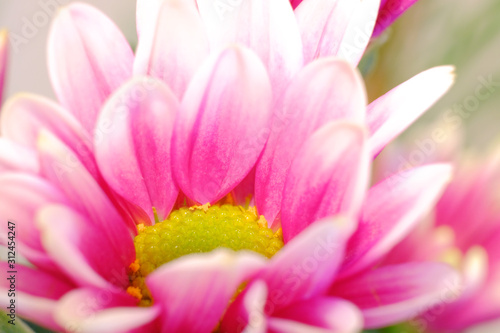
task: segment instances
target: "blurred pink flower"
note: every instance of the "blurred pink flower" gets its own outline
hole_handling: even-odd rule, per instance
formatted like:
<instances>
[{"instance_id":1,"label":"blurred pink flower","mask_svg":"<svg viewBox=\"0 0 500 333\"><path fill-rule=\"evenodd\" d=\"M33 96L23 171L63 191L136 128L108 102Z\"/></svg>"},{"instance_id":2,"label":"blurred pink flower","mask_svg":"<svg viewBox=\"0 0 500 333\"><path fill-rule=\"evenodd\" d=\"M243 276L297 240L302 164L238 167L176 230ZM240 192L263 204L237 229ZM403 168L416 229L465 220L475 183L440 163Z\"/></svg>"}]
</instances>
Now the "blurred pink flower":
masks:
<instances>
[{"instance_id":1,"label":"blurred pink flower","mask_svg":"<svg viewBox=\"0 0 500 333\"><path fill-rule=\"evenodd\" d=\"M0 104L2 101L2 97L4 89L5 78L7 69L8 49L8 44L7 31L5 30L0 30Z\"/></svg>"},{"instance_id":2,"label":"blurred pink flower","mask_svg":"<svg viewBox=\"0 0 500 333\"><path fill-rule=\"evenodd\" d=\"M13 98L5 106L0 118L0 217L15 220L20 251L34 267L18 266L19 315L55 330L94 332L170 331L174 332L239 331L247 326L257 331L290 332L314 327L336 332L355 332L363 327L379 327L410 318L425 304L433 303L446 281L456 274L446 265L434 263L407 263L371 269L431 208L451 176L450 166L435 164L399 173L367 190L372 157L448 90L454 79L451 67L438 67L419 74L367 106L364 84L354 66L361 54L347 61L332 57L337 52L317 35L319 26L299 25L287 0L246 2L230 8L213 6L212 2L163 1L138 1L139 46L135 56L116 26L95 8L78 3L61 10L52 27L49 42L49 71L61 106L40 97L24 95ZM325 20L322 24L345 31L345 21ZM344 42L340 32L331 36ZM317 38L300 39L300 33ZM0 298L3 307L9 299Z\"/></svg>"}]
</instances>

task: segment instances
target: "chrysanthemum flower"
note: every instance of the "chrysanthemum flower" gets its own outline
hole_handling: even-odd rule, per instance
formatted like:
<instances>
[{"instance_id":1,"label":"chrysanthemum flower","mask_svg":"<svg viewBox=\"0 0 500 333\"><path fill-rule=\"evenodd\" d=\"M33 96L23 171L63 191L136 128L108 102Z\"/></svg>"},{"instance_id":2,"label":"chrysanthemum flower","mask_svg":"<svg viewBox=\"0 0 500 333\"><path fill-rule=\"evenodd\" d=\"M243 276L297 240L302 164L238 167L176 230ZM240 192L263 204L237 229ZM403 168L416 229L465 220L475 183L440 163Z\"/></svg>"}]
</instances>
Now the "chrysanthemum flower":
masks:
<instances>
[{"instance_id":1,"label":"chrysanthemum flower","mask_svg":"<svg viewBox=\"0 0 500 333\"><path fill-rule=\"evenodd\" d=\"M0 30L0 104L2 100L4 84L7 66L8 50L8 46L7 31L5 30Z\"/></svg>"},{"instance_id":2,"label":"chrysanthemum flower","mask_svg":"<svg viewBox=\"0 0 500 333\"><path fill-rule=\"evenodd\" d=\"M451 263L461 271L462 279L457 286L459 292L452 297L443 298L437 306L427 306L425 314L410 322L420 329L438 332L464 331L473 325L500 317L500 287L498 282L500 278L500 212L499 199L500 177L500 155L497 151L489 160L472 158L461 161L455 180L449 185L435 209L435 213L427 223L422 225L395 248L386 260L392 263L413 260L423 261L428 260L445 261ZM428 245L424 248L414 246L422 242Z\"/></svg>"},{"instance_id":3,"label":"chrysanthemum flower","mask_svg":"<svg viewBox=\"0 0 500 333\"><path fill-rule=\"evenodd\" d=\"M400 173L368 189L371 160L389 142L444 93L453 82L452 68L441 66L418 75L367 106L363 81L349 62L331 57L314 60L317 56L336 53L302 51L302 36L310 35L305 24L299 29L288 1L228 2L233 7L221 18L219 9L200 0L197 7L188 1L168 0L160 3L139 1L139 46L135 56L120 33L105 16L92 7L76 3L62 10L53 24L49 42L49 70L61 106L40 97L21 95L9 101L1 113L0 186L0 218L16 221L18 248L32 266L18 266L19 315L54 330L88 332L166 331L171 332L252 331L293 332L315 328L320 331L355 332L363 327L378 327L409 318L425 304L433 302L445 281L456 275L449 266L436 263L407 263L372 269L409 230L411 225L429 211L450 177L450 166L436 164ZM331 30L335 21L324 21ZM5 306L7 292L0 299Z\"/></svg>"}]
</instances>

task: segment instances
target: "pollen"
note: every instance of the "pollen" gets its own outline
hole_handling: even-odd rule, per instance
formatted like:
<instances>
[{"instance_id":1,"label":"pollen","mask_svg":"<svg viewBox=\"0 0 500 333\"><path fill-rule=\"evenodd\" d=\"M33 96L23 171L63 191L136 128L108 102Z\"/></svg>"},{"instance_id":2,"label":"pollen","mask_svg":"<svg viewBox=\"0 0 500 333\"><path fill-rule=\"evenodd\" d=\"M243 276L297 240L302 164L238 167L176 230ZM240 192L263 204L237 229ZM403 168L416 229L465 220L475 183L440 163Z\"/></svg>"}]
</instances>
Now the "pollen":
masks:
<instances>
[{"instance_id":1,"label":"pollen","mask_svg":"<svg viewBox=\"0 0 500 333\"><path fill-rule=\"evenodd\" d=\"M227 248L235 251L248 250L256 252L266 257L270 258L283 247L283 242L281 229L275 232L268 228L268 224L263 216L259 216L255 208L246 208L229 204L213 205L206 204L201 206L185 207L173 211L167 219L152 226L144 226L138 227L138 234L134 240L137 260L129 266L130 285L141 292L140 305L146 306L152 304L152 300L144 282L146 277L158 267L173 260L188 254L209 252L218 248Z\"/></svg>"}]
</instances>

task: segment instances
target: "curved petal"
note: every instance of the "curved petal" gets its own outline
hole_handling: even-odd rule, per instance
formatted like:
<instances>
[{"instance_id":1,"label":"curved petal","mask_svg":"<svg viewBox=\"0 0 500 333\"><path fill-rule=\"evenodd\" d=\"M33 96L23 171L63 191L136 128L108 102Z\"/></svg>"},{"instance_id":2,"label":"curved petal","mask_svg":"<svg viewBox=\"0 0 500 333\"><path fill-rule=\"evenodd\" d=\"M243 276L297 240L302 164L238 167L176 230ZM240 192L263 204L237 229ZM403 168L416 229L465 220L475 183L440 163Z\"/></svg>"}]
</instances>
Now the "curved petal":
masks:
<instances>
[{"instance_id":1,"label":"curved petal","mask_svg":"<svg viewBox=\"0 0 500 333\"><path fill-rule=\"evenodd\" d=\"M194 0L164 0L160 7L154 0L148 5L142 4L146 1L139 1L138 5L144 13L140 14L145 16L151 21L144 27L148 32L141 35L134 64L134 74L148 75L160 78L165 81L179 99L182 97L192 77L209 54L209 43L199 14L196 7ZM148 7L158 7L155 16L151 15L153 11Z\"/></svg>"},{"instance_id":2,"label":"curved petal","mask_svg":"<svg viewBox=\"0 0 500 333\"><path fill-rule=\"evenodd\" d=\"M315 61L304 68L291 83L280 106L273 112L273 123L271 133L263 153L257 165L255 198L259 213L264 215L271 224L278 215L281 205L284 184L292 161L299 149L312 133L329 121L347 119L364 123L367 99L363 81L359 73L350 65L344 61L332 58Z\"/></svg>"},{"instance_id":3,"label":"curved petal","mask_svg":"<svg viewBox=\"0 0 500 333\"><path fill-rule=\"evenodd\" d=\"M127 225L127 221L123 220L110 200L84 167L72 151L60 141L46 132L42 131L38 142L38 146L42 175L58 186L64 192L71 202L71 206L76 210L88 216L90 222L100 229L108 238L110 242L117 252L121 254L121 259L125 266L129 265L135 258L135 252L133 244L133 234L136 230L135 226Z\"/></svg>"},{"instance_id":4,"label":"curved petal","mask_svg":"<svg viewBox=\"0 0 500 333\"><path fill-rule=\"evenodd\" d=\"M344 122L334 122L326 125L313 134L300 150L292 164L285 185L281 213L284 240L288 241L312 223L324 217L339 214L345 215L356 220L368 186L370 162L366 141L365 128L355 124Z\"/></svg>"},{"instance_id":5,"label":"curved petal","mask_svg":"<svg viewBox=\"0 0 500 333\"><path fill-rule=\"evenodd\" d=\"M35 151L31 149L25 147L7 139L4 137L0 137L0 172L13 171L18 171L23 172L32 173L36 174L39 170L39 165L37 156Z\"/></svg>"},{"instance_id":6,"label":"curved petal","mask_svg":"<svg viewBox=\"0 0 500 333\"><path fill-rule=\"evenodd\" d=\"M183 109L179 114L174 130L172 152L173 167L175 178L181 190L190 198L200 203L215 202L231 191L252 169L266 142L270 117L271 89L266 72L258 58L251 51L235 46L222 52L215 61L210 61L194 78L184 97L182 105Z\"/></svg>"},{"instance_id":7,"label":"curved petal","mask_svg":"<svg viewBox=\"0 0 500 333\"><path fill-rule=\"evenodd\" d=\"M432 208L437 201L451 179L452 169L449 165L438 164L417 168L392 176L373 187L369 190L363 207L359 226L349 242L344 263L340 275L346 277L368 268L379 260L394 246L403 239Z\"/></svg>"},{"instance_id":8,"label":"curved petal","mask_svg":"<svg viewBox=\"0 0 500 333\"><path fill-rule=\"evenodd\" d=\"M143 328L154 321L158 315L159 309L155 306L146 308L136 306L137 300L123 292L120 293L104 289L84 288L73 291L64 296L59 303L55 312L55 318L57 322L69 332L93 333L124 332L134 332L134 329Z\"/></svg>"},{"instance_id":9,"label":"curved petal","mask_svg":"<svg viewBox=\"0 0 500 333\"><path fill-rule=\"evenodd\" d=\"M65 110L55 103L43 97L27 94L23 94L10 99L6 104L0 118L0 128L3 135L7 138L21 145L31 148L36 149L39 134L42 129L50 132L75 152L78 157L93 176L97 178L98 174L97 167L95 162L91 136L74 117Z\"/></svg>"},{"instance_id":10,"label":"curved petal","mask_svg":"<svg viewBox=\"0 0 500 333\"><path fill-rule=\"evenodd\" d=\"M379 13L374 31L372 37L374 38L378 36L387 28L401 15L413 5L417 0L383 0Z\"/></svg>"},{"instance_id":11,"label":"curved petal","mask_svg":"<svg viewBox=\"0 0 500 333\"><path fill-rule=\"evenodd\" d=\"M269 71L275 97L285 88L286 84L303 65L302 54L302 44L299 32L292 8L288 0L279 0L225 1L197 0L198 8L205 25L213 50L217 51L234 43L245 45L257 53Z\"/></svg>"},{"instance_id":12,"label":"curved petal","mask_svg":"<svg viewBox=\"0 0 500 333\"><path fill-rule=\"evenodd\" d=\"M390 141L402 132L409 126L429 108L442 96L447 92L454 82L454 66L441 66L424 71L393 89L370 104L367 110L367 120L371 135L369 141L370 149L373 155L377 155Z\"/></svg>"},{"instance_id":13,"label":"curved petal","mask_svg":"<svg viewBox=\"0 0 500 333\"><path fill-rule=\"evenodd\" d=\"M37 215L37 224L41 231L41 237L43 245L47 252L63 271L78 285L104 288L125 287L129 284L126 268L128 263L122 261L119 253L116 253L108 237L104 234L84 217L67 207L53 205L44 207Z\"/></svg>"},{"instance_id":14,"label":"curved petal","mask_svg":"<svg viewBox=\"0 0 500 333\"><path fill-rule=\"evenodd\" d=\"M256 273L265 263L265 259L253 253L237 253L223 249L206 254L197 254L184 257L162 266L148 276L146 282L156 303L162 307L163 332L209 332L216 327L228 304L240 285Z\"/></svg>"},{"instance_id":15,"label":"curved petal","mask_svg":"<svg viewBox=\"0 0 500 333\"><path fill-rule=\"evenodd\" d=\"M95 137L96 157L99 168L108 184L121 196L141 208L153 222L154 218L152 207L156 208L160 220L164 220L168 215L178 196L178 188L172 178L170 153L171 139L175 117L180 106L178 101L172 93L162 82L149 78L135 78L118 90L105 105L98 119L97 132Z\"/></svg>"},{"instance_id":16,"label":"curved petal","mask_svg":"<svg viewBox=\"0 0 500 333\"><path fill-rule=\"evenodd\" d=\"M7 30L0 30L0 106L2 103L2 99L7 68L8 54L8 37Z\"/></svg>"},{"instance_id":17,"label":"curved petal","mask_svg":"<svg viewBox=\"0 0 500 333\"><path fill-rule=\"evenodd\" d=\"M60 10L52 25L48 42L48 67L53 87L58 98L62 105L74 114L88 131L92 132L98 113L103 103L111 93L132 75L132 68L134 55L126 39L112 21L94 7L80 3L74 3Z\"/></svg>"},{"instance_id":18,"label":"curved petal","mask_svg":"<svg viewBox=\"0 0 500 333\"><path fill-rule=\"evenodd\" d=\"M443 301L450 292L457 293L460 283L460 276L450 267L442 263L411 263L382 267L343 281L334 285L330 293L336 296L344 298L352 302L361 309L365 320L365 328L378 328L398 323L415 317L421 312Z\"/></svg>"},{"instance_id":19,"label":"curved petal","mask_svg":"<svg viewBox=\"0 0 500 333\"><path fill-rule=\"evenodd\" d=\"M378 11L380 4L380 0L353 0L349 1L339 0L303 0L295 10L297 20L302 37L304 52L304 61L307 63L319 57L332 56L340 57L347 60L352 64L356 66L361 58L370 40L377 17Z\"/></svg>"}]
</instances>

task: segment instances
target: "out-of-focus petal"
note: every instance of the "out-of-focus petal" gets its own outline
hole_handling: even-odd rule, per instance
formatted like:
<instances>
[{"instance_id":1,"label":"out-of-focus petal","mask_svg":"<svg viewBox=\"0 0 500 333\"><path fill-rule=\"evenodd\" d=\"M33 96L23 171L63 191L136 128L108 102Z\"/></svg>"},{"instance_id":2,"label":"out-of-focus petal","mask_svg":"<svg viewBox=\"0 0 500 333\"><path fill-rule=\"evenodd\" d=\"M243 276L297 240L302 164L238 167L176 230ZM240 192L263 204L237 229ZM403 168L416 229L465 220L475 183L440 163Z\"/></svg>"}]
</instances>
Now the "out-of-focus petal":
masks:
<instances>
[{"instance_id":1,"label":"out-of-focus petal","mask_svg":"<svg viewBox=\"0 0 500 333\"><path fill-rule=\"evenodd\" d=\"M333 122L326 125L313 134L299 151L290 168L290 172L285 183L281 214L284 240L288 241L309 225L320 219L331 215L340 214L357 219L368 185L369 177L370 160L366 142L366 134L364 128L356 124L344 122Z\"/></svg>"},{"instance_id":2,"label":"out-of-focus petal","mask_svg":"<svg viewBox=\"0 0 500 333\"><path fill-rule=\"evenodd\" d=\"M222 316L229 302L241 284L254 275L262 268L265 263L264 259L253 253L237 253L222 249L206 254L197 254L184 257L162 266L145 279L157 306L162 305L163 332L208 332L214 329Z\"/></svg>"},{"instance_id":3,"label":"out-of-focus petal","mask_svg":"<svg viewBox=\"0 0 500 333\"><path fill-rule=\"evenodd\" d=\"M271 88L265 69L259 59L249 50L236 46L225 50L213 60L206 64L194 78L183 99L182 110L179 114L174 130L172 152L173 168L175 179L183 193L199 203L215 202L223 197L245 178L255 164L266 142L269 131L271 96Z\"/></svg>"},{"instance_id":4,"label":"out-of-focus petal","mask_svg":"<svg viewBox=\"0 0 500 333\"><path fill-rule=\"evenodd\" d=\"M1 106L4 87L6 73L7 69L8 53L8 35L6 30L0 30L0 104Z\"/></svg>"},{"instance_id":5,"label":"out-of-focus petal","mask_svg":"<svg viewBox=\"0 0 500 333\"><path fill-rule=\"evenodd\" d=\"M418 0L382 0L381 8L380 8L375 28L372 37L377 37L397 19L401 15L413 5Z\"/></svg>"},{"instance_id":6,"label":"out-of-focus petal","mask_svg":"<svg viewBox=\"0 0 500 333\"><path fill-rule=\"evenodd\" d=\"M139 39L144 34L149 34L154 30L158 16L158 13L164 0L137 0L136 7L136 16L137 32Z\"/></svg>"},{"instance_id":7,"label":"out-of-focus petal","mask_svg":"<svg viewBox=\"0 0 500 333\"><path fill-rule=\"evenodd\" d=\"M190 81L209 53L209 45L205 30L194 0L165 0L155 13L156 17L149 14L149 19L155 24L151 30L141 35L134 65L134 74L148 75L160 78L165 81L179 99L182 97ZM156 0L147 6L156 7ZM144 1L140 1L141 7L145 6ZM150 27L151 21L146 27ZM145 12L149 11L144 7Z\"/></svg>"},{"instance_id":8,"label":"out-of-focus petal","mask_svg":"<svg viewBox=\"0 0 500 333\"><path fill-rule=\"evenodd\" d=\"M366 109L366 94L363 82L359 73L345 61L330 58L316 61L305 67L291 83L280 106L274 110L272 130L265 148L257 166L255 199L259 212L272 224L280 210L285 180L292 161L300 148L313 132L328 122L334 120L343 119L364 122Z\"/></svg>"},{"instance_id":9,"label":"out-of-focus petal","mask_svg":"<svg viewBox=\"0 0 500 333\"><path fill-rule=\"evenodd\" d=\"M25 147L7 139L4 137L0 137L0 172L13 171L18 171L32 173L37 173L39 169L38 159L35 151L31 149Z\"/></svg>"},{"instance_id":10,"label":"out-of-focus petal","mask_svg":"<svg viewBox=\"0 0 500 333\"><path fill-rule=\"evenodd\" d=\"M138 206L149 216L150 220L154 220L152 207L156 208L160 220L164 220L168 215L178 196L178 188L173 179L171 169L170 151L172 132L176 115L181 105L172 93L162 82L150 78L140 77L132 80L116 92L106 104L98 119L97 129L107 129L95 135L96 157L100 170L109 185L121 196Z\"/></svg>"},{"instance_id":11,"label":"out-of-focus petal","mask_svg":"<svg viewBox=\"0 0 500 333\"><path fill-rule=\"evenodd\" d=\"M380 3L380 0L352 0L348 1L340 0L303 0L294 11L296 15L303 42L304 56L304 60L306 63L320 57L331 56L336 56L348 60L352 65L356 66L361 58L370 40L375 24Z\"/></svg>"},{"instance_id":12,"label":"out-of-focus petal","mask_svg":"<svg viewBox=\"0 0 500 333\"><path fill-rule=\"evenodd\" d=\"M353 274L374 264L384 256L388 251L405 237L412 229L432 208L439 198L451 178L452 172L451 166L443 164L437 164L417 168L397 174L381 182L369 190L363 207L359 226L349 242L343 267L341 273L343 277Z\"/></svg>"},{"instance_id":13,"label":"out-of-focus petal","mask_svg":"<svg viewBox=\"0 0 500 333\"><path fill-rule=\"evenodd\" d=\"M441 66L424 71L393 89L370 104L367 110L367 120L371 135L369 141L370 149L375 156L394 138L402 132L409 126L429 108L442 96L447 92L454 82L454 67L450 66Z\"/></svg>"},{"instance_id":14,"label":"out-of-focus petal","mask_svg":"<svg viewBox=\"0 0 500 333\"><path fill-rule=\"evenodd\" d=\"M89 132L92 132L98 113L103 103L113 91L132 75L132 69L134 55L126 39L112 21L98 10L91 6L81 3L74 3L60 10L54 21L50 32L48 44L48 68L54 90L59 100L64 107L73 113Z\"/></svg>"},{"instance_id":15,"label":"out-of-focus petal","mask_svg":"<svg viewBox=\"0 0 500 333\"><path fill-rule=\"evenodd\" d=\"M460 278L456 271L444 264L427 262L428 263L411 263L382 267L362 274L335 284L331 291L331 294L351 301L361 309L365 320L364 328L378 328L413 318L423 311L443 301L449 292L456 292L456 288L460 283Z\"/></svg>"}]
</instances>

